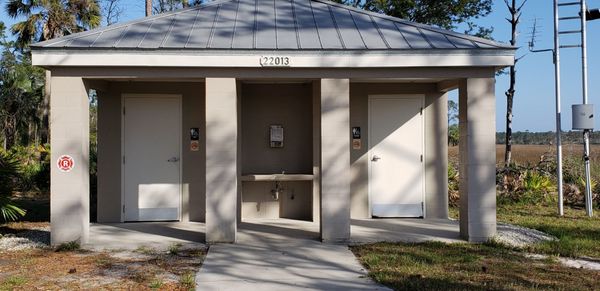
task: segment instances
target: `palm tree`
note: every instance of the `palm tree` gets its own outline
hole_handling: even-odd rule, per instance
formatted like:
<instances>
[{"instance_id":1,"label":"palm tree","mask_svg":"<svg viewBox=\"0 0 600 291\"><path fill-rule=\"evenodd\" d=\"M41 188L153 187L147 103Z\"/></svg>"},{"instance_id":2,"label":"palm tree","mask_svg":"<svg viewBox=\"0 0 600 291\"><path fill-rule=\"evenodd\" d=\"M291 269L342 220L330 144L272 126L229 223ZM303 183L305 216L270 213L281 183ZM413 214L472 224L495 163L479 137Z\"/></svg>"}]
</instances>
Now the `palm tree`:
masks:
<instances>
[{"instance_id":1,"label":"palm tree","mask_svg":"<svg viewBox=\"0 0 600 291\"><path fill-rule=\"evenodd\" d=\"M25 48L32 42L37 41L43 41L93 28L99 26L101 22L101 17L100 8L97 0L9 0L6 5L6 11L12 18L24 17L25 20L14 24L11 29L13 34L17 36L17 43L20 47Z\"/></svg>"},{"instance_id":2,"label":"palm tree","mask_svg":"<svg viewBox=\"0 0 600 291\"><path fill-rule=\"evenodd\" d=\"M59 37L93 28L99 26L101 22L101 17L100 8L97 0L8 0L5 8L8 15L13 18L24 18L25 20L18 22L11 27L11 31L16 37L16 46L25 51L32 42L48 40ZM41 118L43 123L42 128L42 143L48 142L49 123L48 120L50 92L50 73L46 70L46 89L43 104L40 111Z\"/></svg>"}]
</instances>

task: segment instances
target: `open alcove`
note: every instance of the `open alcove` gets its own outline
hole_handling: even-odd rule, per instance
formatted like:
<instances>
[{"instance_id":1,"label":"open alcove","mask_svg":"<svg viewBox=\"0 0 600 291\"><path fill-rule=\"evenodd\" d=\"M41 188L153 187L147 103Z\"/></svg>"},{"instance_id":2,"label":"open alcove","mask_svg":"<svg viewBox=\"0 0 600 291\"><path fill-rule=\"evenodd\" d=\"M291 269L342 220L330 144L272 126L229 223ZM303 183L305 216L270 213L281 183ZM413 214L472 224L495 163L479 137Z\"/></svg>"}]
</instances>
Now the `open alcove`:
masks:
<instances>
[{"instance_id":1,"label":"open alcove","mask_svg":"<svg viewBox=\"0 0 600 291\"><path fill-rule=\"evenodd\" d=\"M241 140L241 219L274 219L283 218L309 221L313 221L314 203L313 193L315 158L313 154L313 141L314 131L313 122L314 110L313 83L309 81L293 81L277 82L245 81L239 84L241 122L240 126Z\"/></svg>"}]
</instances>

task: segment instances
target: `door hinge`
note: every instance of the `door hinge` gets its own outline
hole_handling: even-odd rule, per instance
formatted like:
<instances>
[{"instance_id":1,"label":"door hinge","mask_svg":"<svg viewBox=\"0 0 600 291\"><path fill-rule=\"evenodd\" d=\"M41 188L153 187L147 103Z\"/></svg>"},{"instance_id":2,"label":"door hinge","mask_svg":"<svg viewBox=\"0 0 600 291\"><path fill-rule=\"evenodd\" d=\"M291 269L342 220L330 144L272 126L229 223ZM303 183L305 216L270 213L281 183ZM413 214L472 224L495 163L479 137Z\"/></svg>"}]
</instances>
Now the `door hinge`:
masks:
<instances>
[{"instance_id":1,"label":"door hinge","mask_svg":"<svg viewBox=\"0 0 600 291\"><path fill-rule=\"evenodd\" d=\"M420 162L423 162L424 157L422 156L424 155L420 155Z\"/></svg>"},{"instance_id":2,"label":"door hinge","mask_svg":"<svg viewBox=\"0 0 600 291\"><path fill-rule=\"evenodd\" d=\"M124 106L122 111L123 113L124 116L126 113L126 109Z\"/></svg>"},{"instance_id":3,"label":"door hinge","mask_svg":"<svg viewBox=\"0 0 600 291\"><path fill-rule=\"evenodd\" d=\"M122 163L125 164L125 156L122 156Z\"/></svg>"},{"instance_id":4,"label":"door hinge","mask_svg":"<svg viewBox=\"0 0 600 291\"><path fill-rule=\"evenodd\" d=\"M125 205L123 204L122 208L122 212L125 213Z\"/></svg>"},{"instance_id":5,"label":"door hinge","mask_svg":"<svg viewBox=\"0 0 600 291\"><path fill-rule=\"evenodd\" d=\"M423 115L423 107L421 107L420 110L420 115Z\"/></svg>"}]
</instances>

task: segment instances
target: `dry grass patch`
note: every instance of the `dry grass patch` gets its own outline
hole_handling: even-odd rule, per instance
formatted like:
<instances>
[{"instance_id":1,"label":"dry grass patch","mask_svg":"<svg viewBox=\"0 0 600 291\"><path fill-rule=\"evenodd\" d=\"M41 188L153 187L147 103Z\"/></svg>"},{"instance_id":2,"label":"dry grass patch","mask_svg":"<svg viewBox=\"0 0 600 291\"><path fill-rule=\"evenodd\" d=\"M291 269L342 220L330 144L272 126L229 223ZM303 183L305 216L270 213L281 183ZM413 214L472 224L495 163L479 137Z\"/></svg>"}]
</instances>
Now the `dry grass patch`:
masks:
<instances>
[{"instance_id":1,"label":"dry grass patch","mask_svg":"<svg viewBox=\"0 0 600 291\"><path fill-rule=\"evenodd\" d=\"M178 248L176 252L158 251L154 250L142 253L135 251L95 252L82 250L72 247L63 247L61 252L54 249L32 249L16 251L0 250L0 290L31 290L35 289L50 290L75 290L84 289L95 290L99 289L110 290L150 290L154 289L169 290L189 290L195 288L195 272L199 269L206 254L206 249L188 249ZM21 231L26 231L31 228L32 224L22 223L3 225L1 229L4 233L8 232L17 234Z\"/></svg>"},{"instance_id":2,"label":"dry grass patch","mask_svg":"<svg viewBox=\"0 0 600 291\"><path fill-rule=\"evenodd\" d=\"M0 290L9 290L16 289L21 290L42 289L46 290L87 289L149 290L159 288L163 290L189 290L194 288L195 273L199 268L206 253L205 250L194 250L180 251L177 255L163 254L135 256L127 259L117 257L107 251L102 253L83 251L55 252L57 251L36 249L26 251L4 252L0 253L2 257L0 261Z\"/></svg>"},{"instance_id":3,"label":"dry grass patch","mask_svg":"<svg viewBox=\"0 0 600 291\"><path fill-rule=\"evenodd\" d=\"M600 272L565 267L553 260L527 258L523 255L498 246L481 244L455 244L433 243L414 244L398 243L379 243L352 247L352 250L361 262L369 271L369 275L376 281L397 290L583 290L592 290L597 288L600 277Z\"/></svg>"}]
</instances>

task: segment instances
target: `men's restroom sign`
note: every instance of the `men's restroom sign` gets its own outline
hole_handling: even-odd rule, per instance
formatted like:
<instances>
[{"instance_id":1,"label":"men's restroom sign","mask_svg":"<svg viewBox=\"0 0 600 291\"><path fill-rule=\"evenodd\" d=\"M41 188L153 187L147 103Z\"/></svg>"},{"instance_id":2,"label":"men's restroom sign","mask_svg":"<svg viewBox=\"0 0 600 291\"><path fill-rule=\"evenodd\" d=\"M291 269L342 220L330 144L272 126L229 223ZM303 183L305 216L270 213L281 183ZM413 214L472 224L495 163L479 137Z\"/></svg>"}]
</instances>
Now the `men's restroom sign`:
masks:
<instances>
[{"instance_id":1,"label":"men's restroom sign","mask_svg":"<svg viewBox=\"0 0 600 291\"><path fill-rule=\"evenodd\" d=\"M74 161L72 157L68 155L63 155L58 159L57 163L58 169L62 172L69 172L73 169L74 165Z\"/></svg>"}]
</instances>

